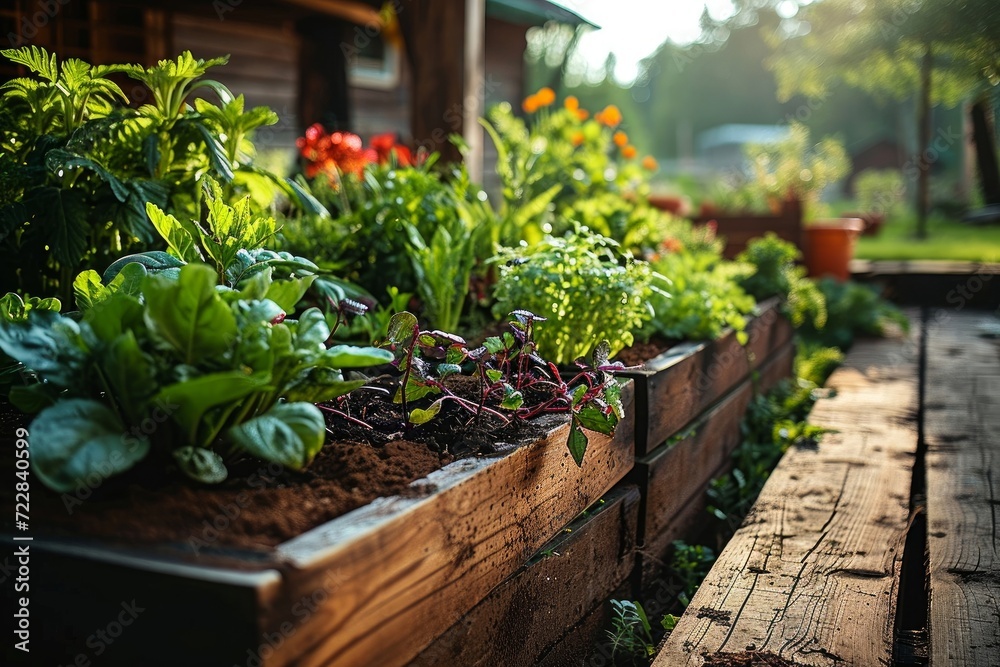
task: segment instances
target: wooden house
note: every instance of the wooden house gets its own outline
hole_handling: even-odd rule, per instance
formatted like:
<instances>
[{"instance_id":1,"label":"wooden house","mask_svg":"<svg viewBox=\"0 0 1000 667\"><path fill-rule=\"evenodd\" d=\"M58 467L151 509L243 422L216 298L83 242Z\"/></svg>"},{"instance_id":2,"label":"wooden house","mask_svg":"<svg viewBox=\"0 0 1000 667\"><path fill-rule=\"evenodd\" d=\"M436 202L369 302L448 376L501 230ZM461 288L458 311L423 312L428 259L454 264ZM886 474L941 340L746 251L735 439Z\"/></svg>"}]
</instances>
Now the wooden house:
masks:
<instances>
[{"instance_id":1,"label":"wooden house","mask_svg":"<svg viewBox=\"0 0 1000 667\"><path fill-rule=\"evenodd\" d=\"M577 25L587 23L574 12L541 0L374 0L13 0L0 7L0 41L5 47L36 43L65 57L79 57L93 63L134 62L149 64L187 49L200 58L231 54L230 64L210 75L246 97L249 105L267 105L277 111L282 122L259 133L258 146L290 148L304 127L319 121L329 129L347 129L363 135L396 131L404 141L456 156L447 139L452 132L462 134L471 147L470 167L476 176L484 158L484 141L476 121L487 105L500 100L518 101L524 94L523 58L527 28L552 20ZM0 64L0 82L20 73L6 61ZM144 94L140 86L128 93L134 99Z\"/></svg>"}]
</instances>

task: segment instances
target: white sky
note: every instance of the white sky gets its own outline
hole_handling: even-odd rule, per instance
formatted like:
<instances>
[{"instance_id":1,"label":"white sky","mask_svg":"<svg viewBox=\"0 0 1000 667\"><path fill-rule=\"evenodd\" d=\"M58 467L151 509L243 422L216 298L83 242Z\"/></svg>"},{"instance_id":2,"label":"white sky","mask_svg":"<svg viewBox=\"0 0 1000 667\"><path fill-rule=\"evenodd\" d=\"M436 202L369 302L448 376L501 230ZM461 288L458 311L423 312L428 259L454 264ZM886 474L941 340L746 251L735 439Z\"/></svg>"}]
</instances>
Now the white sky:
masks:
<instances>
[{"instance_id":1,"label":"white sky","mask_svg":"<svg viewBox=\"0 0 1000 667\"><path fill-rule=\"evenodd\" d=\"M732 15L734 8L731 0L557 0L558 3L602 27L580 38L580 53L586 58L588 65L596 68L602 66L609 52L614 52L617 60L615 78L622 82L633 81L638 73L638 63L667 39L679 44L691 43L700 36L700 18L706 7L713 18L722 20ZM794 15L798 3L790 0L781 8Z\"/></svg>"}]
</instances>

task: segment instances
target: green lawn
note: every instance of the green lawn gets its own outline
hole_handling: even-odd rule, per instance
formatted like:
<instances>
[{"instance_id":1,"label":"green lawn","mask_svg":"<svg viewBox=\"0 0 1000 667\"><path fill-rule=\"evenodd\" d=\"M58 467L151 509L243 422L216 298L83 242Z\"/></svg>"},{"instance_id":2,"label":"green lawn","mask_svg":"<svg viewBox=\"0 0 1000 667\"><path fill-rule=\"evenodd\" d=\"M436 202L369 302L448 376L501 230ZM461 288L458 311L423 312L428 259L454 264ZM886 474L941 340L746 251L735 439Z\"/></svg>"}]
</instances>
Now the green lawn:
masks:
<instances>
[{"instance_id":1,"label":"green lawn","mask_svg":"<svg viewBox=\"0 0 1000 667\"><path fill-rule=\"evenodd\" d=\"M939 217L932 217L928 226L928 238L924 240L914 239L915 218L910 216L896 218L887 222L877 237L860 237L854 257L862 259L908 260L917 259L952 260L1000 262L1000 225L983 225L975 226Z\"/></svg>"}]
</instances>

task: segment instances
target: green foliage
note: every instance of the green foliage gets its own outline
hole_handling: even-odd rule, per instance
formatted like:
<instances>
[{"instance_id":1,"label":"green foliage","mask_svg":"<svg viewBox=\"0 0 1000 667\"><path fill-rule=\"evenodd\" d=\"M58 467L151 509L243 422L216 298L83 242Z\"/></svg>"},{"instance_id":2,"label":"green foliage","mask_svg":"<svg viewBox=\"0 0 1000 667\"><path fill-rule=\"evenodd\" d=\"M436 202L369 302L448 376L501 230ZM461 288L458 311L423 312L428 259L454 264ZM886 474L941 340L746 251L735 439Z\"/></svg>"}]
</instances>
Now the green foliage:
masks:
<instances>
[{"instance_id":1,"label":"green foliage","mask_svg":"<svg viewBox=\"0 0 1000 667\"><path fill-rule=\"evenodd\" d=\"M492 255L497 232L495 217L484 193L470 182L464 167L454 167L447 176L433 169L434 157L417 166L409 167L373 163L366 166L360 178L352 173L342 174L333 185L324 178L313 181L317 197L339 213L332 221L309 216L287 220L279 235L279 248L314 258L322 266L336 268L341 275L377 296L393 286L418 296L423 304L422 318L436 328L455 330L468 296L470 277L483 260Z\"/></svg>"},{"instance_id":2,"label":"green foliage","mask_svg":"<svg viewBox=\"0 0 1000 667\"><path fill-rule=\"evenodd\" d=\"M851 346L856 336L883 336L895 327L905 332L909 330L909 321L897 307L881 298L876 288L851 281L840 282L830 278L823 278L817 284L826 301L828 314L825 326L819 329L807 322L800 328L799 333L806 341L829 347L835 347L845 350Z\"/></svg>"},{"instance_id":3,"label":"green foliage","mask_svg":"<svg viewBox=\"0 0 1000 667\"><path fill-rule=\"evenodd\" d=\"M809 128L798 122L793 122L788 126L789 132L786 138L772 144L749 144L744 147L744 156L749 165L749 172L746 182L739 186L733 196L738 203L736 208L751 209L774 208L776 204L790 197L806 202L817 202L825 188L846 176L850 170L850 161L843 143L831 137L826 137L815 144L811 142Z\"/></svg>"},{"instance_id":4,"label":"green foliage","mask_svg":"<svg viewBox=\"0 0 1000 667\"><path fill-rule=\"evenodd\" d=\"M612 656L618 659L640 660L640 664L647 664L649 658L655 654L656 648L651 632L651 626L640 603L627 600L619 600L611 599L610 603L612 608L612 629L605 631L611 646Z\"/></svg>"},{"instance_id":5,"label":"green foliage","mask_svg":"<svg viewBox=\"0 0 1000 667\"><path fill-rule=\"evenodd\" d=\"M712 480L707 491L710 503L708 511L733 531L737 528L759 494L771 471L791 444L806 445L817 442L823 431L804 422L816 398L811 382L800 385L786 380L766 396L758 395L753 398L741 423L742 442L731 455L733 465L731 471Z\"/></svg>"},{"instance_id":6,"label":"green foliage","mask_svg":"<svg viewBox=\"0 0 1000 667\"><path fill-rule=\"evenodd\" d=\"M713 340L729 327L742 333L746 326L746 315L752 313L756 305L753 297L744 292L735 279L738 267L719 260L716 256L706 253L665 253L652 263L654 270L669 281L669 294L659 291L652 292L650 302L655 314L641 334L647 337L655 333L672 340Z\"/></svg>"},{"instance_id":7,"label":"green foliage","mask_svg":"<svg viewBox=\"0 0 1000 667\"><path fill-rule=\"evenodd\" d=\"M177 276L148 275L144 266L133 262L119 273L140 277L111 287L76 320L53 312L31 311L25 321L0 325L0 349L32 371L41 381L12 389L9 399L23 410L37 413L30 429L39 436L33 441L32 464L38 477L53 490L65 492L127 470L149 456L162 465L174 465L191 478L208 484L226 478L226 461L250 455L299 470L310 462L323 443L325 423L315 403L334 399L359 385L342 379L341 368L373 365L391 359L392 354L373 348L325 347L330 331L318 309L304 311L297 321L284 319L281 306L267 298L270 276L262 272L248 293L220 288L215 270L197 263L180 268ZM157 424L151 433L147 423Z\"/></svg>"},{"instance_id":8,"label":"green foliage","mask_svg":"<svg viewBox=\"0 0 1000 667\"><path fill-rule=\"evenodd\" d=\"M648 303L654 292L654 276L648 264L621 253L617 243L581 227L575 234L562 238L546 237L536 245L502 249L499 257L499 275L494 294L496 302L494 313L499 316L520 307L545 317L548 321L537 328L536 337L541 353L558 364L569 364L578 358L587 356L601 339L610 341L610 356L634 342L633 332L639 330L652 316Z\"/></svg>"},{"instance_id":9,"label":"green foliage","mask_svg":"<svg viewBox=\"0 0 1000 667\"><path fill-rule=\"evenodd\" d=\"M582 214L584 224L595 223L594 229L631 248L631 240L626 238L629 230L649 223L642 219L663 214L648 208L631 215L623 206L626 199L643 199L649 192L649 170L635 161L636 148L627 143L628 138L619 128L623 119L617 107L609 107L592 115L579 108L576 98L568 98L562 106L554 106L555 94L549 89L544 89L524 101L532 116L530 122L516 115L510 104L505 102L493 107L482 122L499 153L496 168L502 184L501 241L506 245L514 245L522 239L535 244L546 234L560 236L570 228L569 222ZM593 204L583 203L596 198Z\"/></svg>"},{"instance_id":10,"label":"green foliage","mask_svg":"<svg viewBox=\"0 0 1000 667\"><path fill-rule=\"evenodd\" d=\"M906 192L905 184L901 171L893 169L866 169L858 174L854 181L855 196L859 210L863 213L871 213L884 215L889 218L897 213L903 203Z\"/></svg>"},{"instance_id":11,"label":"green foliage","mask_svg":"<svg viewBox=\"0 0 1000 667\"><path fill-rule=\"evenodd\" d=\"M834 347L823 347L816 344L800 343L796 351L795 367L796 375L806 381L821 387L830 375L844 360L844 352Z\"/></svg>"},{"instance_id":12,"label":"green foliage","mask_svg":"<svg viewBox=\"0 0 1000 667\"><path fill-rule=\"evenodd\" d=\"M263 108L245 110L242 97L235 98L218 82L200 78L209 68L224 63L227 59L195 60L188 51L174 61L165 60L150 69L134 65L92 66L74 58L60 62L38 46L0 51L5 57L28 68L35 76L15 79L1 87L4 113L0 115L0 219L0 277L7 288L69 299L73 276L83 268L103 268L118 257L156 247L159 238L147 215L148 202L185 220L200 217L202 180L208 175L219 180L230 203L252 193L259 209L270 206L279 194L300 206L312 205L307 196L282 179L253 167L250 135L255 128L277 121L273 113ZM154 102L136 109L109 76L121 72L150 86ZM204 87L216 92L221 105L198 99L196 110L187 104L189 94Z\"/></svg>"},{"instance_id":13,"label":"green foliage","mask_svg":"<svg viewBox=\"0 0 1000 667\"><path fill-rule=\"evenodd\" d=\"M701 583L709 572L716 559L714 552L711 548L701 545L691 545L682 540L675 540L672 544L672 554L669 565L669 569L672 575L676 577L682 590L679 594L679 600L684 607L688 605Z\"/></svg>"},{"instance_id":14,"label":"green foliage","mask_svg":"<svg viewBox=\"0 0 1000 667\"><path fill-rule=\"evenodd\" d=\"M825 299L812 280L806 278L806 269L796 264L802 255L795 246L778 238L774 233L768 232L764 237L753 239L736 259L749 267L739 278L741 287L759 301L774 296L780 296L785 304L785 311L794 326L801 327L807 322L814 328L821 328L825 325L827 316Z\"/></svg>"}]
</instances>

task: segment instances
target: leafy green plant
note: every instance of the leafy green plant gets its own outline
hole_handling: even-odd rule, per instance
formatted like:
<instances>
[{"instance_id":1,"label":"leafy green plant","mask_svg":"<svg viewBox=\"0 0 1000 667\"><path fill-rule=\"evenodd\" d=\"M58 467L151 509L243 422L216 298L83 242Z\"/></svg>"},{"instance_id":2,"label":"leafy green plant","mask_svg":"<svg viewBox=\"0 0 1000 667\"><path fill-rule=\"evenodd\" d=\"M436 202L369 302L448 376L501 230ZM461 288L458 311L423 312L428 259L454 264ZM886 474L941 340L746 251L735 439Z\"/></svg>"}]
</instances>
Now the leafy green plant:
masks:
<instances>
[{"instance_id":1,"label":"leafy green plant","mask_svg":"<svg viewBox=\"0 0 1000 667\"><path fill-rule=\"evenodd\" d=\"M795 363L796 376L817 386L822 386L830 375L843 361L845 356L843 351L834 347L824 347L814 343L800 342L797 347Z\"/></svg>"},{"instance_id":2,"label":"leafy green plant","mask_svg":"<svg viewBox=\"0 0 1000 667\"><path fill-rule=\"evenodd\" d=\"M840 282L830 278L823 278L816 283L827 304L827 319L824 327L818 328L807 321L798 331L806 341L823 346L848 350L857 335L870 336L884 336L893 326L905 332L909 330L909 322L906 316L894 305L880 297L876 288L851 281Z\"/></svg>"},{"instance_id":3,"label":"leafy green plant","mask_svg":"<svg viewBox=\"0 0 1000 667\"><path fill-rule=\"evenodd\" d=\"M536 324L545 320L525 310L511 312L510 330L502 335L487 338L482 347L471 349L463 338L446 332L421 330L414 315L406 312L395 315L391 320L383 346L395 352L394 364L402 376L393 400L401 404L409 425L426 423L437 416L446 402L457 404L475 420L487 413L506 422L511 418L526 420L545 414L562 413L571 416L567 446L576 464L582 465L588 442L586 429L612 435L623 414L621 386L611 372L624 368L622 364L609 362L610 345L605 341L596 347L589 368L582 365L565 379L557 367L539 356L535 340ZM463 372L464 365L480 384L475 399L459 396L449 388L446 378Z\"/></svg>"},{"instance_id":4,"label":"leafy green plant","mask_svg":"<svg viewBox=\"0 0 1000 667\"><path fill-rule=\"evenodd\" d=\"M712 549L703 545L692 545L682 540L675 540L672 544L672 555L670 560L669 569L672 576L676 577L681 589L678 598L681 604L686 607L715 562L716 556Z\"/></svg>"},{"instance_id":5,"label":"leafy green plant","mask_svg":"<svg viewBox=\"0 0 1000 667\"><path fill-rule=\"evenodd\" d=\"M568 364L591 353L598 341L609 340L611 356L634 341L634 333L653 317L647 301L659 289L654 283L655 277L649 265L621 252L618 243L581 227L576 233L563 238L547 237L536 245L503 249L499 255L499 276L494 292L495 301L494 313L500 315L520 307L548 318L547 322L537 328L536 337L541 353L558 364Z\"/></svg>"},{"instance_id":6,"label":"leafy green plant","mask_svg":"<svg viewBox=\"0 0 1000 667\"><path fill-rule=\"evenodd\" d=\"M740 286L759 301L774 296L780 296L784 301L786 313L794 326L799 327L808 322L812 327L820 329L825 326L827 315L825 298L814 282L806 277L806 269L796 264L801 257L800 251L792 244L782 240L771 231L764 236L750 241L745 250L737 256L736 261L744 263L749 268L738 277Z\"/></svg>"},{"instance_id":7,"label":"leafy green plant","mask_svg":"<svg viewBox=\"0 0 1000 667\"><path fill-rule=\"evenodd\" d=\"M712 340L728 328L735 329L743 338L746 325L746 315L752 313L756 305L754 299L743 291L735 280L735 267L710 254L679 252L663 254L652 263L653 269L670 282L669 294L654 291L649 299L655 314L642 333L646 338L656 333L666 338L676 340Z\"/></svg>"},{"instance_id":8,"label":"leafy green plant","mask_svg":"<svg viewBox=\"0 0 1000 667\"><path fill-rule=\"evenodd\" d=\"M769 394L754 396L741 423L742 440L731 456L733 464L730 472L712 480L707 491L710 502L708 511L727 526L730 531L735 531L759 494L771 471L791 444L800 444L807 439L815 441L822 435L822 430L804 423L808 414L816 399L811 383L800 384L784 381Z\"/></svg>"},{"instance_id":9,"label":"leafy green plant","mask_svg":"<svg viewBox=\"0 0 1000 667\"><path fill-rule=\"evenodd\" d=\"M605 631L611 646L612 655L617 658L640 660L645 664L650 656L655 655L656 647L652 637L651 626L641 604L635 601L611 599L610 603L612 608L612 629Z\"/></svg>"},{"instance_id":10,"label":"leafy green plant","mask_svg":"<svg viewBox=\"0 0 1000 667\"><path fill-rule=\"evenodd\" d=\"M208 484L227 478L226 462L247 455L297 469L307 466L324 442L325 419L314 403L336 398L363 383L344 381L340 369L378 364L393 357L382 349L324 345L331 333L320 310L308 309L296 320L286 319L281 306L266 297L272 282L267 271L256 274L241 290L219 289L218 274L210 267L196 263L180 267L177 276L148 275L145 266L133 262L120 271L121 280L106 287L101 299L86 309L79 321L53 312L29 312L27 321L0 326L0 350L32 370L41 381L11 389L10 400L24 411L37 413L32 423L32 464L40 480L55 491L67 492L94 479L120 474L147 458L176 467L193 479Z\"/></svg>"},{"instance_id":11,"label":"leafy green plant","mask_svg":"<svg viewBox=\"0 0 1000 667\"><path fill-rule=\"evenodd\" d=\"M226 59L196 60L187 52L149 68L132 65L93 66L72 57L59 63L55 55L33 46L1 51L2 55L32 71L33 76L14 79L3 86L0 120L0 186L5 196L0 204L0 251L3 285L37 294L70 298L72 278L83 268L103 268L119 256L155 247L159 239L146 213L147 202L187 219L200 217L202 179L206 174L220 179L231 202L249 192L267 205L279 194L319 215L322 207L297 185L252 167L250 135L255 128L277 121L273 113L263 108L245 111L242 97L235 98L220 83L202 78L208 69L224 63ZM119 72L150 86L154 102L133 110L121 89L108 77ZM187 104L188 95L202 87L215 91L221 105L199 99L196 110Z\"/></svg>"},{"instance_id":12,"label":"leafy green plant","mask_svg":"<svg viewBox=\"0 0 1000 667\"><path fill-rule=\"evenodd\" d=\"M437 157L433 156L415 166L400 166L390 162L366 162L358 174L333 172L339 176L331 183L324 174L313 181L314 192L320 200L338 212L332 221L306 216L287 220L279 235L279 248L314 258L322 266L336 269L340 275L375 295L382 295L391 285L418 296L422 302L421 317L433 327L455 331L467 301L470 278L492 253L497 231L495 216L482 190L470 182L464 166L452 167L446 175L434 169Z\"/></svg>"},{"instance_id":13,"label":"leafy green plant","mask_svg":"<svg viewBox=\"0 0 1000 667\"><path fill-rule=\"evenodd\" d=\"M227 204L221 186L209 177L205 184L206 221L188 220L186 224L151 203L146 204L147 212L157 231L167 244L168 252L154 251L129 255L113 262L101 277L93 270L83 271L73 283L78 305L84 309L101 298L112 281L125 279L119 273L130 264L141 264L150 272L176 277L180 267L190 263L203 263L213 267L220 285L230 289L238 289L259 273L266 272L272 280L264 297L278 303L284 311L292 314L311 286L322 297L321 306L336 305L346 298L343 283L326 275L311 261L285 253L273 252L262 247L276 234L276 223L272 217L255 212L248 195L231 206Z\"/></svg>"}]
</instances>

